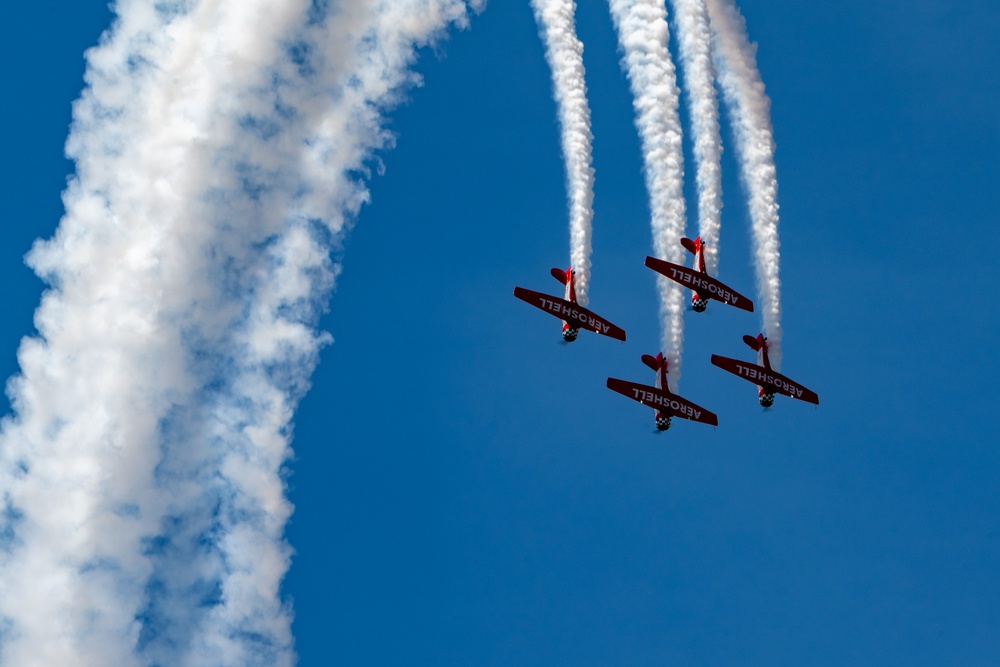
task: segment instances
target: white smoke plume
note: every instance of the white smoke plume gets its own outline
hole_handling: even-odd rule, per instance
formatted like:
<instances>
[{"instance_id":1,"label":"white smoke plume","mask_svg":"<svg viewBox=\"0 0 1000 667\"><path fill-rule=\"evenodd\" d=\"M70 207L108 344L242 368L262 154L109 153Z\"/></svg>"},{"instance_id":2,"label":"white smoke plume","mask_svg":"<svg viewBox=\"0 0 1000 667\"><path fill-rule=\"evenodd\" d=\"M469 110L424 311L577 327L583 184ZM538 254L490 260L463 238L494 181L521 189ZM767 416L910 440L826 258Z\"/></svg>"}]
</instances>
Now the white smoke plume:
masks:
<instances>
[{"instance_id":1,"label":"white smoke plume","mask_svg":"<svg viewBox=\"0 0 1000 667\"><path fill-rule=\"evenodd\" d=\"M684 251L678 242L685 232L685 205L683 189L683 153L679 112L679 94L674 66L668 48L669 31L664 0L609 0L610 9L623 53L623 62L633 95L637 126L642 146L646 185L649 192L654 253L657 257L679 264L684 263ZM683 336L684 293L679 285L661 276L658 280L663 322L663 351L669 363L669 379L674 390L680 377L680 360Z\"/></svg>"},{"instance_id":2,"label":"white smoke plume","mask_svg":"<svg viewBox=\"0 0 1000 667\"><path fill-rule=\"evenodd\" d=\"M469 8L464 0L355 0L320 4L307 0L117 0L115 24L87 55L86 89L76 105L67 151L77 171L64 196L66 213L53 239L35 244L28 262L50 286L35 315L38 336L24 339L18 355L22 373L7 384L15 413L0 431L0 663L11 666L284 666L295 664L290 608L279 592L291 555L282 533L292 508L285 496L283 468L290 455L291 418L327 337L314 328L339 270L329 257L368 195L359 179L375 151L391 145L382 116L417 79L409 70L419 47L440 37L450 25L465 25Z\"/></svg>"},{"instance_id":3,"label":"white smoke plume","mask_svg":"<svg viewBox=\"0 0 1000 667\"><path fill-rule=\"evenodd\" d=\"M592 166L592 134L583 60L583 45L576 35L574 17L576 3L572 0L532 0L531 4L545 44L547 61L550 65L561 130L561 144L565 162L570 223L570 260L576 272L576 294L581 305L587 306L591 267L591 226L593 215L593 195L594 173Z\"/></svg>"},{"instance_id":4,"label":"white smoke plume","mask_svg":"<svg viewBox=\"0 0 1000 667\"><path fill-rule=\"evenodd\" d=\"M692 129L698 197L699 234L706 245L704 252L706 268L711 275L717 275L722 202L721 161L722 147L718 103L714 83L716 75L712 60L710 25L705 0L672 0L681 68L688 96Z\"/></svg>"},{"instance_id":5,"label":"white smoke plume","mask_svg":"<svg viewBox=\"0 0 1000 667\"><path fill-rule=\"evenodd\" d=\"M742 180L748 193L760 311L769 345L769 358L776 370L781 368L781 311L780 296L777 182L774 158L775 145L770 117L770 104L756 62L756 46L750 42L744 19L732 0L707 0L713 35L714 52L720 84L733 126Z\"/></svg>"}]
</instances>

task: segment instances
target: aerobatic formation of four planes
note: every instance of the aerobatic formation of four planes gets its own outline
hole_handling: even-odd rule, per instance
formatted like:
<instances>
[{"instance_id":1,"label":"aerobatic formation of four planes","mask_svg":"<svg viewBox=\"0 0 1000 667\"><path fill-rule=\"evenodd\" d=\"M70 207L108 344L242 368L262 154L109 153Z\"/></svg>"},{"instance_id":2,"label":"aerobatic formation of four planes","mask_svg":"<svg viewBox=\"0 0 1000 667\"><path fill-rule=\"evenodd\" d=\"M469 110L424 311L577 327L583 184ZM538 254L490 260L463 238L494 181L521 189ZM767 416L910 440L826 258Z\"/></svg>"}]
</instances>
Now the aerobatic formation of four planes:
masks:
<instances>
[{"instance_id":1,"label":"aerobatic formation of four planes","mask_svg":"<svg viewBox=\"0 0 1000 667\"><path fill-rule=\"evenodd\" d=\"M668 430L673 416L715 426L719 423L715 414L671 392L667 380L667 361L661 353L656 356L642 355L642 362L656 373L654 387L614 378L607 378L608 388L626 397L653 408L656 412L655 424L659 431ZM550 272L565 288L564 299L518 287L513 290L516 297L562 320L562 337L567 343L577 339L580 328L623 341L627 338L624 330L578 304L576 298L573 268L564 271L554 268ZM703 244L700 238L694 240L683 238L680 244L694 256L694 268L689 268L652 257L646 257L645 265L669 279L692 289L692 310L704 313L710 298L749 312L755 310L752 301L707 274L703 252ZM755 338L745 334L743 341L758 354L757 364L712 354L711 364L757 385L759 403L766 408L772 407L775 393L818 405L819 401L817 394L773 370L769 363L767 338L761 333Z\"/></svg>"}]
</instances>

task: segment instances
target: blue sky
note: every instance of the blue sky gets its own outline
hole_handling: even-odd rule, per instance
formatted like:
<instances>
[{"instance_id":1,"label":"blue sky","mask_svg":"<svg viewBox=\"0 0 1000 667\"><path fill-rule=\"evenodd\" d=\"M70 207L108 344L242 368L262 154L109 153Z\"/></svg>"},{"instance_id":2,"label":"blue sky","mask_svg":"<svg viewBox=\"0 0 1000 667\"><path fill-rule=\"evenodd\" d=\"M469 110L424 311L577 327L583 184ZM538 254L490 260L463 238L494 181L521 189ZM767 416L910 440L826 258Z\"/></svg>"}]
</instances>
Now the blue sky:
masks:
<instances>
[{"instance_id":1,"label":"blue sky","mask_svg":"<svg viewBox=\"0 0 1000 667\"><path fill-rule=\"evenodd\" d=\"M681 392L719 415L718 430L680 421L666 434L654 435L651 412L606 390L606 376L653 381L638 356L655 352L659 335L654 276L641 262L651 251L648 207L630 98L605 3L583 1L576 15L590 90L596 168L592 308L628 330L627 344L584 334L571 346L559 345L558 323L512 298L513 285L557 293L548 268L565 265L568 245L563 167L548 68L528 3L494 0L483 14L418 63L425 82L390 119L398 140L342 253L344 269L322 326L334 335L298 413L289 489L296 509L286 535L297 553L284 588L297 613L294 628L301 664L574 665L638 664L990 664L1000 661L999 453L992 420L997 388L995 256L999 240L996 154L1000 151L1000 6L987 2L802 3L791 0L741 2L772 104L781 209L784 372L820 394L819 408L780 399L764 414L751 387L709 365L711 353L751 358L739 337L760 330L755 316L713 305L704 316L688 313ZM82 88L83 54L111 20L104 1L10 6L2 62L9 99L2 113L4 197L0 271L5 284L0 352L5 377L16 372L15 352L44 286L20 260L34 238L51 236L61 214L60 194L72 165L61 156L73 101ZM748 222L727 129L720 269L724 280L752 293Z\"/></svg>"}]
</instances>

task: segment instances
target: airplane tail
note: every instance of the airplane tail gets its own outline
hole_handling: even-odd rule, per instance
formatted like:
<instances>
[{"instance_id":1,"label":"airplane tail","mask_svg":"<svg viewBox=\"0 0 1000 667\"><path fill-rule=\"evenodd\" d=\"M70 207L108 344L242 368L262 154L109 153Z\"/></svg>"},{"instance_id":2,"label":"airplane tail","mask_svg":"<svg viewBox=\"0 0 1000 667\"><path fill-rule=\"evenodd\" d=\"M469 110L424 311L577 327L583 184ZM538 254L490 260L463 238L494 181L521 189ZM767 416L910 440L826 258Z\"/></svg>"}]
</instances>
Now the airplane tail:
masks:
<instances>
[{"instance_id":1,"label":"airplane tail","mask_svg":"<svg viewBox=\"0 0 1000 667\"><path fill-rule=\"evenodd\" d=\"M697 252L700 248L702 243L700 236L695 240L693 241L687 238L682 238L680 241L681 245L692 254L697 254Z\"/></svg>"},{"instance_id":2,"label":"airplane tail","mask_svg":"<svg viewBox=\"0 0 1000 667\"><path fill-rule=\"evenodd\" d=\"M660 367L660 360L648 354L644 354L641 358L642 362L654 371L658 371Z\"/></svg>"},{"instance_id":3,"label":"airplane tail","mask_svg":"<svg viewBox=\"0 0 1000 667\"><path fill-rule=\"evenodd\" d=\"M763 343L763 334L759 334L757 338L747 335L743 335L743 341L752 349L759 352Z\"/></svg>"},{"instance_id":4,"label":"airplane tail","mask_svg":"<svg viewBox=\"0 0 1000 667\"><path fill-rule=\"evenodd\" d=\"M575 273L572 267L564 271L557 268L552 268L550 272L552 276L565 286L564 297L566 300L575 303L577 302L575 287Z\"/></svg>"},{"instance_id":5,"label":"airplane tail","mask_svg":"<svg viewBox=\"0 0 1000 667\"><path fill-rule=\"evenodd\" d=\"M766 338L762 332L755 338L746 335L742 338L746 344L758 353L758 363L769 371L771 367L768 357Z\"/></svg>"}]
</instances>

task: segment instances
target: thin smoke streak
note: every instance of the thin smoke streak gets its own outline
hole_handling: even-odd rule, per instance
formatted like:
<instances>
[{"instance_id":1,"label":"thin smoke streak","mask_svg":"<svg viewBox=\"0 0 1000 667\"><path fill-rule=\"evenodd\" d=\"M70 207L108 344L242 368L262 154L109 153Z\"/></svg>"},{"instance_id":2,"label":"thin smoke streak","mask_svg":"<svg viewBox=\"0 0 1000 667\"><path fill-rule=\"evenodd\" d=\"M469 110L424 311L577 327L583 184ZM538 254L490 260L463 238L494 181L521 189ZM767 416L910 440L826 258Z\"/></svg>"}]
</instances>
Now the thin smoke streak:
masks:
<instances>
[{"instance_id":1,"label":"thin smoke streak","mask_svg":"<svg viewBox=\"0 0 1000 667\"><path fill-rule=\"evenodd\" d=\"M713 35L713 47L720 84L733 127L743 183L748 194L760 311L768 340L769 358L776 371L781 369L781 286L779 274L780 246L778 231L777 179L774 159L775 145L770 115L770 105L756 61L756 46L749 41L745 20L732 0L707 0Z\"/></svg>"},{"instance_id":2,"label":"thin smoke streak","mask_svg":"<svg viewBox=\"0 0 1000 667\"><path fill-rule=\"evenodd\" d=\"M714 85L716 75L712 60L710 27L705 0L672 0L680 60L688 97L693 139L693 149L696 165L696 179L698 194L699 235L705 243L704 254L707 271L712 275L718 275L718 264L722 200L721 166L722 144L719 121L719 107Z\"/></svg>"},{"instance_id":3,"label":"thin smoke streak","mask_svg":"<svg viewBox=\"0 0 1000 667\"><path fill-rule=\"evenodd\" d=\"M623 63L631 87L636 115L635 122L641 139L647 190L649 194L654 252L657 257L676 263L683 263L685 253L679 243L685 229L685 203L683 193L683 156L679 111L679 94L674 66L668 48L669 29L663 0L610 0L609 4L623 54ZM681 286L659 275L656 280L660 294L663 335L662 343L664 355L668 359L669 381L675 391L680 378L680 364L683 335L684 295Z\"/></svg>"},{"instance_id":4,"label":"thin smoke streak","mask_svg":"<svg viewBox=\"0 0 1000 667\"><path fill-rule=\"evenodd\" d=\"M576 272L576 293L580 305L587 306L591 269L591 228L593 213L594 170L592 166L592 134L583 60L583 45L576 33L574 19L576 4L573 0L532 0L532 5L546 49L546 55L552 74L554 96L557 102L561 131L561 144L566 166L567 196L569 204L570 230L570 255L571 263Z\"/></svg>"}]
</instances>

